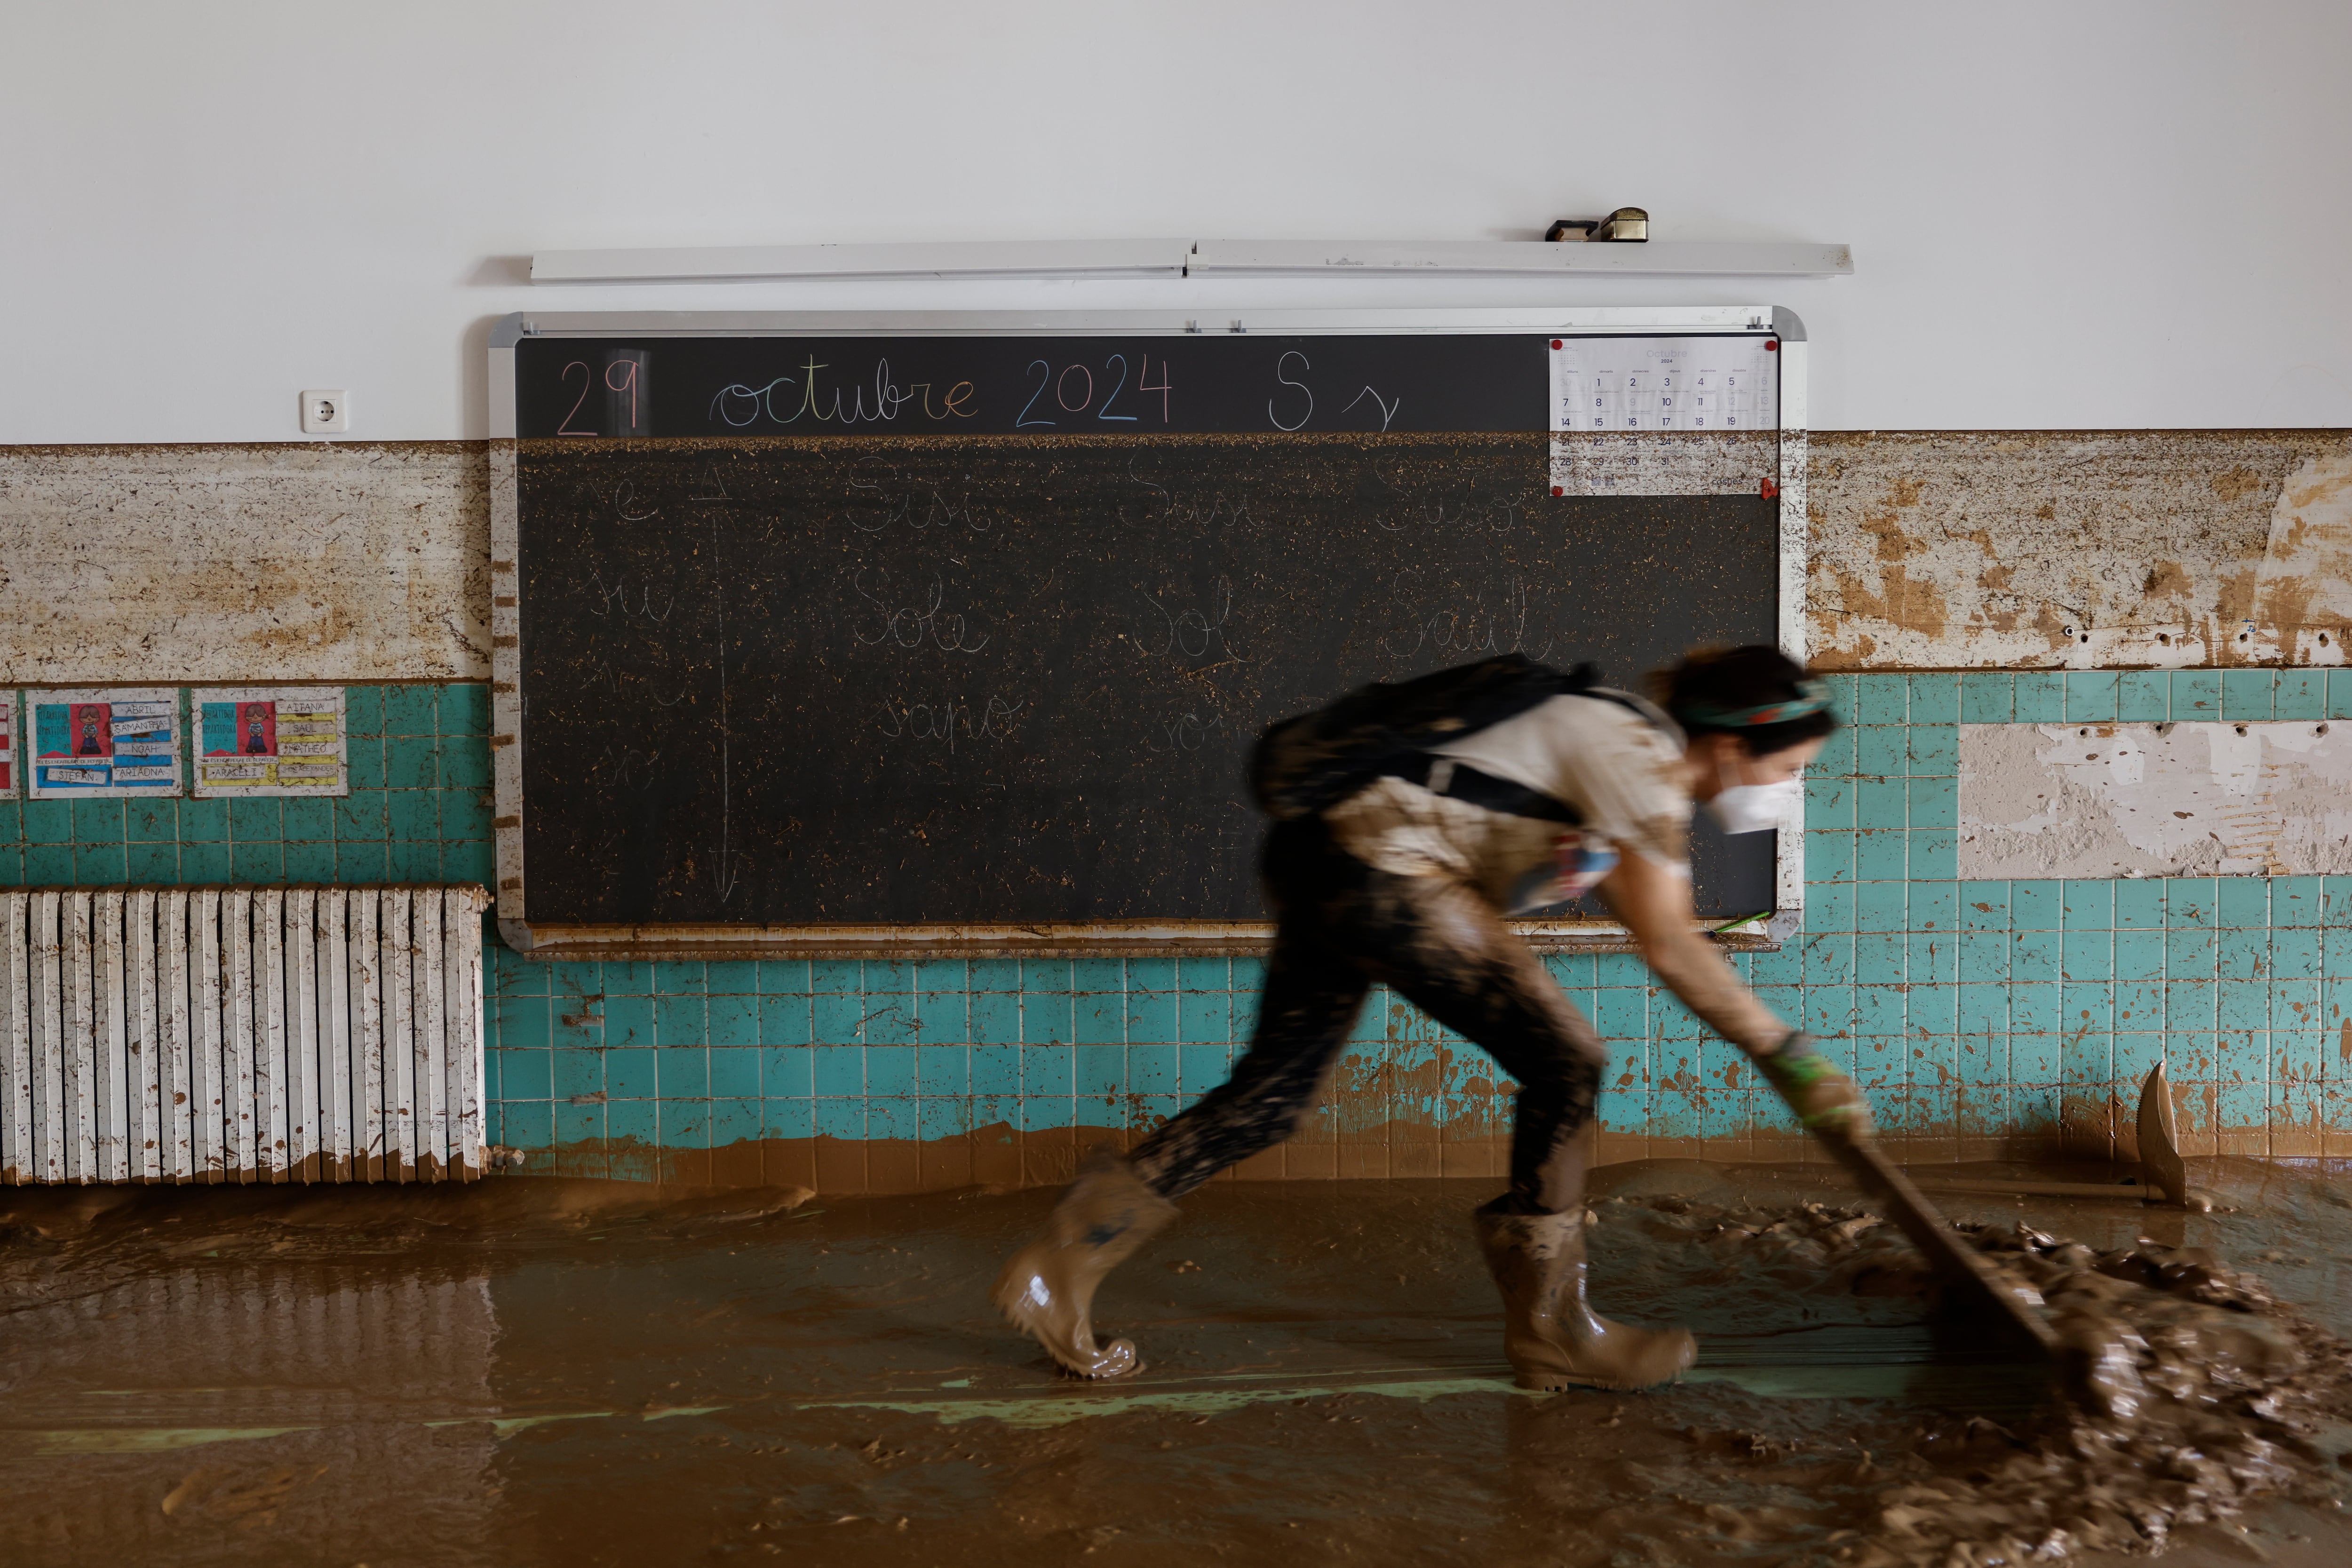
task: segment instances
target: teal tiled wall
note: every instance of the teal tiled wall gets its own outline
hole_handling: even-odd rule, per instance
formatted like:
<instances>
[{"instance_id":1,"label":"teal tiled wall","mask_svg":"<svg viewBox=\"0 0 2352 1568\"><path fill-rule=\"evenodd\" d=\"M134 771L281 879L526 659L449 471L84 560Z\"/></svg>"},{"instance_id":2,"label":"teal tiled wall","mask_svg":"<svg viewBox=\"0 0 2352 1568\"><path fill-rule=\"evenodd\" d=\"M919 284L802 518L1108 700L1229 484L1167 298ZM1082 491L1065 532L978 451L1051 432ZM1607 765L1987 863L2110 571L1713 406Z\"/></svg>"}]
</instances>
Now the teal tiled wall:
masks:
<instances>
[{"instance_id":1,"label":"teal tiled wall","mask_svg":"<svg viewBox=\"0 0 2352 1568\"><path fill-rule=\"evenodd\" d=\"M2158 1059L2168 1063L2198 1148L2284 1153L2351 1151L2352 1080L2339 1035L2352 1001L2352 878L1969 882L1958 881L1958 725L1977 723L2352 717L2352 671L2202 671L1837 677L1840 712L1851 718L1809 780L1806 929L1781 950L1737 959L1763 998L1853 1068L1894 1133L1972 1143L2067 1135L2091 1152L2110 1134L2109 1108ZM527 963L489 939L492 1136L527 1150L612 1141L665 1151L718 1149L751 1139L933 1141L998 1124L1024 1132L1149 1127L1222 1079L1250 1031L1260 964L1249 959L605 963ZM244 881L490 880L491 841L486 689L456 684L350 689L354 792L343 802L0 802L0 882L43 885ZM1602 1122L1621 1141L1743 1140L1789 1125L1742 1066L1627 954L1549 961L1612 1046ZM1450 1053L1445 1034L1380 994L1362 1017L1328 1117L1445 1137L1498 1134L1502 1105L1475 1053Z\"/></svg>"},{"instance_id":2,"label":"teal tiled wall","mask_svg":"<svg viewBox=\"0 0 2352 1568\"><path fill-rule=\"evenodd\" d=\"M2063 1134L2084 1152L2100 1149L2135 1102L2138 1081L2160 1061L2174 1082L2195 1152L2297 1154L2351 1152L2352 1061L2337 1047L2352 993L2352 878L1958 881L1958 724L2352 718L2352 671L2266 669L1837 677L1838 710L1854 721L1832 740L1808 784L1807 900L1802 937L1752 963L1759 995L1833 1041L1893 1131L1977 1141Z\"/></svg>"},{"instance_id":3,"label":"teal tiled wall","mask_svg":"<svg viewBox=\"0 0 2352 1568\"><path fill-rule=\"evenodd\" d=\"M170 885L490 880L492 874L487 687L478 683L348 687L346 714L352 791L341 799L0 800L0 885Z\"/></svg>"}]
</instances>

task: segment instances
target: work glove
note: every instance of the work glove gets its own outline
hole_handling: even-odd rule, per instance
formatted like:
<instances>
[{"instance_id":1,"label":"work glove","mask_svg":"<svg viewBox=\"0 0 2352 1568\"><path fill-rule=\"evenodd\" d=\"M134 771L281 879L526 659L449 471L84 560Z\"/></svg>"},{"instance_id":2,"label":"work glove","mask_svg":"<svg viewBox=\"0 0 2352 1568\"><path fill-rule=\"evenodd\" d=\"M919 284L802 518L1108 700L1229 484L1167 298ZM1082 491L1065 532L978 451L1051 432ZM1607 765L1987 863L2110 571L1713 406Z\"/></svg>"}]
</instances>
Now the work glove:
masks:
<instances>
[{"instance_id":1,"label":"work glove","mask_svg":"<svg viewBox=\"0 0 2352 1568\"><path fill-rule=\"evenodd\" d=\"M1793 1031L1772 1053L1755 1058L1759 1068L1808 1131L1829 1140L1858 1142L1872 1137L1874 1127L1868 1105L1857 1084L1817 1049L1814 1037L1805 1031Z\"/></svg>"}]
</instances>

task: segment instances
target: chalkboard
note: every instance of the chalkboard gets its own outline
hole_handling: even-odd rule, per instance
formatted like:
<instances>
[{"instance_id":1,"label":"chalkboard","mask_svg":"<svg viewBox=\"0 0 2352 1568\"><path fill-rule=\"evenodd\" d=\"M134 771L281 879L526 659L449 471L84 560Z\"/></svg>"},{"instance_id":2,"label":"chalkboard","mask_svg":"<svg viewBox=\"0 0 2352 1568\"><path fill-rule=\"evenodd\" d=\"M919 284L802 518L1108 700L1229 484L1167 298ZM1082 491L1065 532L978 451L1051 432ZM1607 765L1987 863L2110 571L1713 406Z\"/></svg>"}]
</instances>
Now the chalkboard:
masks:
<instances>
[{"instance_id":1,"label":"chalkboard","mask_svg":"<svg viewBox=\"0 0 2352 1568\"><path fill-rule=\"evenodd\" d=\"M1254 863L1262 831L1241 775L1259 728L1354 688L1513 649L1558 665L1590 658L1623 684L1699 643L1774 642L1780 626L1780 504L1761 495L1556 497L1549 481L1545 339L1530 333L1345 336L525 338L514 351L513 562L513 787L500 795L524 917L531 926L1036 931L1264 921ZM1696 857L1701 913L1726 920L1774 907L1774 836L1726 840L1701 829Z\"/></svg>"}]
</instances>

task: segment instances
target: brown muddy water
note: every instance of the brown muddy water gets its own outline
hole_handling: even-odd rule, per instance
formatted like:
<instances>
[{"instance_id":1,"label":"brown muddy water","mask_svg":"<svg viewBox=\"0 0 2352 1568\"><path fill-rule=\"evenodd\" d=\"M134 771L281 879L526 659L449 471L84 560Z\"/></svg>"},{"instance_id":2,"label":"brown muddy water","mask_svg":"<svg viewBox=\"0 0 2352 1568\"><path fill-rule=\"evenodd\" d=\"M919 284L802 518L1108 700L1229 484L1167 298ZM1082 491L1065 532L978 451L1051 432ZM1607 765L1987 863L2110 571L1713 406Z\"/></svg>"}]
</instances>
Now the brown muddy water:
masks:
<instances>
[{"instance_id":1,"label":"brown muddy water","mask_svg":"<svg viewBox=\"0 0 2352 1568\"><path fill-rule=\"evenodd\" d=\"M1050 1192L840 1199L508 1178L461 1190L10 1190L0 1204L0 1563L581 1565L787 1558L823 1563L1460 1563L1535 1564L2116 1563L2161 1543L2167 1563L2352 1564L2352 1408L2339 1335L2352 1336L2352 1171L2196 1161L2191 1178L2235 1211L2191 1215L2120 1201L1942 1197L2105 1363L2105 1413L2053 1404L2045 1378L1934 1319L1911 1253L1823 1168L1622 1164L1595 1173L1594 1300L1608 1313L1696 1328L1702 1356L1687 1382L1647 1394L1515 1391L1466 1218L1488 1183L1214 1184L1104 1289L1097 1321L1139 1341L1146 1370L1118 1385L1070 1384L986 1312L993 1268L1051 1203Z\"/></svg>"}]
</instances>

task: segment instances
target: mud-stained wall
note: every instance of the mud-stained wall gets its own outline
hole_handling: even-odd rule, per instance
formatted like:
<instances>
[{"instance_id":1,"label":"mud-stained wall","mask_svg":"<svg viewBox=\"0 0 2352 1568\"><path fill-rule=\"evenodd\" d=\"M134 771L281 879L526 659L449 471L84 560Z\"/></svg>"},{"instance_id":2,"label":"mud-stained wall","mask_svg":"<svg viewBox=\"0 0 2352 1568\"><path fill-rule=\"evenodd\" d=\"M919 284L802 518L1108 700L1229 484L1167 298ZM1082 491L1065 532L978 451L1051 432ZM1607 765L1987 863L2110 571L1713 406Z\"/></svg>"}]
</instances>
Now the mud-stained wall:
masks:
<instances>
[{"instance_id":1,"label":"mud-stained wall","mask_svg":"<svg viewBox=\"0 0 2352 1568\"><path fill-rule=\"evenodd\" d=\"M1815 660L1839 669L2072 668L2344 663L2342 637L2352 629L2352 436L2341 431L2142 432L1826 434L1811 438L1809 475L1811 537L1809 614Z\"/></svg>"},{"instance_id":2,"label":"mud-stained wall","mask_svg":"<svg viewBox=\"0 0 2352 1568\"><path fill-rule=\"evenodd\" d=\"M1959 872L1966 879L2352 875L2352 725L2321 719L2290 721L2126 724L1964 725L1958 730Z\"/></svg>"},{"instance_id":3,"label":"mud-stained wall","mask_svg":"<svg viewBox=\"0 0 2352 1568\"><path fill-rule=\"evenodd\" d=\"M2297 849L2151 861L2138 879L2060 855L2067 835L2016 833L2000 864L1962 860L1961 731L1980 728L2026 746L2127 726L2352 723L2352 668L2301 668L2338 660L2352 444L2340 435L1854 436L1815 439L1813 636L1832 661L1946 666L1940 674L1866 669L1831 680L1846 719L1808 782L1804 929L1780 952L1738 955L1759 995L1857 1072L1905 1159L1947 1159L2050 1149L2126 1159L2139 1079L2162 1061L2177 1084L2187 1152L2310 1156L2352 1150L2352 877ZM0 883L17 885L481 879L489 874L488 689L436 672L479 669L487 598L486 466L478 447L0 449L0 676L12 681L349 680L354 794L341 802L0 802ZM525 961L488 937L493 1134L545 1170L682 1181L790 1181L836 1191L1058 1180L1092 1142L1136 1139L1222 1079L1248 1040L1259 975L1255 959L582 964ZM1300 1137L1240 1173L1304 1177L1501 1171L1511 1087L1475 1049L1381 993ZM1549 961L1612 1051L1600 1108L1603 1155L1789 1153L1794 1131L1772 1097L1627 954ZM2271 660L2285 668L2060 668L2068 663L2147 664ZM2267 605L2273 620L2227 637L2230 615Z\"/></svg>"},{"instance_id":4,"label":"mud-stained wall","mask_svg":"<svg viewBox=\"0 0 2352 1568\"><path fill-rule=\"evenodd\" d=\"M482 444L414 444L0 447L0 681L48 684L211 680L393 680L480 677L488 675L488 462Z\"/></svg>"},{"instance_id":5,"label":"mud-stained wall","mask_svg":"<svg viewBox=\"0 0 2352 1568\"><path fill-rule=\"evenodd\" d=\"M2084 668L2340 664L2352 620L2352 433L2284 432L1826 433L1810 439L1811 639L1818 662L1833 669ZM0 679L30 682L424 679L487 675L488 468L482 444L344 443L340 445L0 447Z\"/></svg>"}]
</instances>

